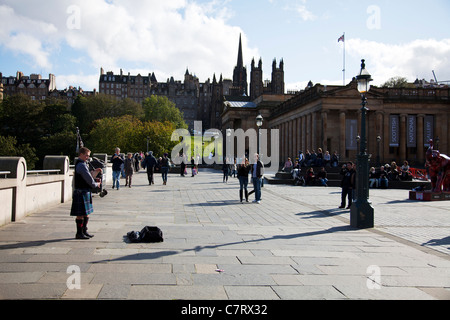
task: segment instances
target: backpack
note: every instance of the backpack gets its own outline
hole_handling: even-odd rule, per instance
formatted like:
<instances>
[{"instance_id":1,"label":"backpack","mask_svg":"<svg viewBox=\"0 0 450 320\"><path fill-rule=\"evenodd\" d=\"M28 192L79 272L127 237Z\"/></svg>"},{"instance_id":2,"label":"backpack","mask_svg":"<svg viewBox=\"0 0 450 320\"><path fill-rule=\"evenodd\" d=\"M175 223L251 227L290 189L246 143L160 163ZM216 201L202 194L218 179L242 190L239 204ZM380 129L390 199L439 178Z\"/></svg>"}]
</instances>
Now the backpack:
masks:
<instances>
[{"instance_id":1,"label":"backpack","mask_svg":"<svg viewBox=\"0 0 450 320\"><path fill-rule=\"evenodd\" d=\"M131 243L138 243L142 242L147 243L159 243L164 241L162 231L157 227L153 227L145 226L140 232L138 231L132 231L127 233L127 236Z\"/></svg>"}]
</instances>

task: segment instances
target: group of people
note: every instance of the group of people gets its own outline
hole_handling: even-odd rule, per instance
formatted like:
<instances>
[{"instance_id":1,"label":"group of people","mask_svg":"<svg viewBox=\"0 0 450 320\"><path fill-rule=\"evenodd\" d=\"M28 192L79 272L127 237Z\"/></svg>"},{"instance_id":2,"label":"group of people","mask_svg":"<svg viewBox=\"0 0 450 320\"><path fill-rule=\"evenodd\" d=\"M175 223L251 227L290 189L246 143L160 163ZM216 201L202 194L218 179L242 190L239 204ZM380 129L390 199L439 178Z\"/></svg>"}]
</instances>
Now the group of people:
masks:
<instances>
[{"instance_id":1,"label":"group of people","mask_svg":"<svg viewBox=\"0 0 450 320\"><path fill-rule=\"evenodd\" d=\"M318 148L317 153L313 149L311 152L307 149L305 153L299 150L298 160L300 167L326 167L328 166L333 167L337 167L339 164L339 156L336 150L331 156L329 151L322 152L322 148Z\"/></svg>"},{"instance_id":2,"label":"group of people","mask_svg":"<svg viewBox=\"0 0 450 320\"><path fill-rule=\"evenodd\" d=\"M133 173L139 171L140 166L147 171L148 180L150 185L154 184L154 174L156 170L160 171L162 175L163 184L167 185L167 178L170 167L170 160L167 153L157 159L153 156L153 152L151 151L146 154L144 158L135 156L131 153L128 153L126 159L121 153L120 148L116 148L114 154L111 158L112 168L113 184L112 188L115 189L120 190L120 179L122 175L125 175L126 182L125 185L131 189Z\"/></svg>"},{"instance_id":3,"label":"group of people","mask_svg":"<svg viewBox=\"0 0 450 320\"><path fill-rule=\"evenodd\" d=\"M387 189L390 181L412 181L412 176L410 170L409 162L405 160L401 167L398 166L394 160L391 164L386 164L378 169L380 170L376 170L375 167L370 168L369 175L369 188L380 188Z\"/></svg>"}]
</instances>

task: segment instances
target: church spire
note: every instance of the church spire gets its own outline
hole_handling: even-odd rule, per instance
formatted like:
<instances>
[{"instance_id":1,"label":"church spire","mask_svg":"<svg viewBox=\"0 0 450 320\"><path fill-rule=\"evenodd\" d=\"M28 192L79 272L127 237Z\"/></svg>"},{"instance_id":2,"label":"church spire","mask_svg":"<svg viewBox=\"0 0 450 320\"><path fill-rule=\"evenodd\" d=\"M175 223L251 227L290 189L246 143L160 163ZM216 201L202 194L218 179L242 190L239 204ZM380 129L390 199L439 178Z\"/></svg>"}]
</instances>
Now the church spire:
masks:
<instances>
[{"instance_id":1,"label":"church spire","mask_svg":"<svg viewBox=\"0 0 450 320\"><path fill-rule=\"evenodd\" d=\"M239 68L243 68L243 57L242 44L242 40L241 35L240 33L239 43L238 56L237 63L237 67Z\"/></svg>"}]
</instances>

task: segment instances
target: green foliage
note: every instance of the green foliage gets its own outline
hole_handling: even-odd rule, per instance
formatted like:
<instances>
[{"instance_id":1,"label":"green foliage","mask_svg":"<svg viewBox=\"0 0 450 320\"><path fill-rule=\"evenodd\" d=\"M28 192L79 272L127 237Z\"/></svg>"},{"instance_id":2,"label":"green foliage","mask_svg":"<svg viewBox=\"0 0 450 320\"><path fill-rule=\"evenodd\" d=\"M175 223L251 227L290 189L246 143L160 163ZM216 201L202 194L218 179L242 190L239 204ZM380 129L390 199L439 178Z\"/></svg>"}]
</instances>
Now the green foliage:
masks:
<instances>
[{"instance_id":1,"label":"green foliage","mask_svg":"<svg viewBox=\"0 0 450 320\"><path fill-rule=\"evenodd\" d=\"M154 121L152 122L149 121L143 122L132 116L127 115L122 117L110 118L106 118L95 121L94 126L91 132L90 137L86 144L94 153L103 153L112 154L115 148L119 147L123 153L132 152L146 151L147 145L147 137L149 142L149 149L155 153L155 155L170 151L176 145L169 140L175 128L173 124L169 122L162 123Z\"/></svg>"},{"instance_id":2,"label":"green foliage","mask_svg":"<svg viewBox=\"0 0 450 320\"><path fill-rule=\"evenodd\" d=\"M397 76L398 77L393 77L391 78L382 85L383 88L405 88L409 86L408 83L407 79L403 77Z\"/></svg>"},{"instance_id":3,"label":"green foliage","mask_svg":"<svg viewBox=\"0 0 450 320\"><path fill-rule=\"evenodd\" d=\"M46 155L66 155L73 159L76 155L76 127L78 126L83 138L84 144L94 152L112 154L115 147L120 147L123 152L147 151L147 139L149 143L149 149L157 155L161 155L166 152L170 153L175 144L171 139L172 132L178 128L187 128L182 114L168 98L153 96L147 99L142 105L130 99L118 100L114 97L103 95L90 96L86 97L78 96L71 108L66 101L49 98L44 101L34 101L28 96L20 94L9 97L0 103L0 156L23 156L27 161L28 168L32 169L41 164Z\"/></svg>"},{"instance_id":4,"label":"green foliage","mask_svg":"<svg viewBox=\"0 0 450 320\"><path fill-rule=\"evenodd\" d=\"M170 122L174 124L177 129L187 129L188 127L184 121L182 112L178 109L174 103L169 100L166 96L157 96L153 95L150 97L145 99L143 103L143 108L145 115L145 120L147 121Z\"/></svg>"},{"instance_id":5,"label":"green foliage","mask_svg":"<svg viewBox=\"0 0 450 320\"><path fill-rule=\"evenodd\" d=\"M17 144L17 139L13 137L9 137L0 136L0 156L9 157L23 157L27 162L27 166L28 170L32 170L35 168L35 164L38 160L36 154L36 150L28 144L20 145Z\"/></svg>"},{"instance_id":6,"label":"green foliage","mask_svg":"<svg viewBox=\"0 0 450 320\"><path fill-rule=\"evenodd\" d=\"M108 118L120 117L126 115L130 115L138 118L142 118L144 114L143 112L142 105L139 104L130 99L117 100L116 98L108 95L100 94L99 95L84 97L78 96L72 108L72 113L77 119L77 125L80 129L80 133L88 133L93 127L96 120Z\"/></svg>"}]
</instances>

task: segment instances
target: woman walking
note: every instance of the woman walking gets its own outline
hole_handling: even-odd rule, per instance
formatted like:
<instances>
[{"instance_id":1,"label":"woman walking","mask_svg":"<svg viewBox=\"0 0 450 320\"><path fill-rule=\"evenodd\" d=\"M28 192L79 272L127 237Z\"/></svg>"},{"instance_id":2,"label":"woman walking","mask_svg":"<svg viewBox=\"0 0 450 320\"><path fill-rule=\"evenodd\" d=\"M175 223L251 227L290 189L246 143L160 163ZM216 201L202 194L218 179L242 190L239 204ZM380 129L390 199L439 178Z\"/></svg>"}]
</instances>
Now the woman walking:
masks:
<instances>
[{"instance_id":1,"label":"woman walking","mask_svg":"<svg viewBox=\"0 0 450 320\"><path fill-rule=\"evenodd\" d=\"M238 165L237 172L237 176L239 180L240 185L240 189L239 193L240 197L240 201L242 204L244 194L245 192L245 198L246 202L249 202L248 197L249 195L247 187L248 185L248 176L251 169L251 167L247 158L246 157L244 163Z\"/></svg>"}]
</instances>

